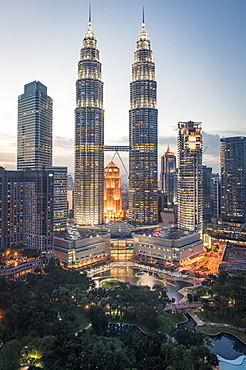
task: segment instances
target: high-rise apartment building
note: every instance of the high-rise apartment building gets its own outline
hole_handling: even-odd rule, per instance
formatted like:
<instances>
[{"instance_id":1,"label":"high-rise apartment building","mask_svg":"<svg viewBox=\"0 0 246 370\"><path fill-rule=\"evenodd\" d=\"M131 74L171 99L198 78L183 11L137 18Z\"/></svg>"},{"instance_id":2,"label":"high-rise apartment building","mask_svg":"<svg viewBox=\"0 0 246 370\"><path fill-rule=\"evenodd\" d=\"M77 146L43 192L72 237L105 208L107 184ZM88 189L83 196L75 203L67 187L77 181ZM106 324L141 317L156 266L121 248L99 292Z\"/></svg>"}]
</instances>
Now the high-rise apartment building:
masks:
<instances>
[{"instance_id":1,"label":"high-rise apartment building","mask_svg":"<svg viewBox=\"0 0 246 370\"><path fill-rule=\"evenodd\" d=\"M202 126L201 122L194 122L191 121L187 122L179 122L178 125L178 228L185 229L192 231L202 232L203 214L203 195L202 182L203 178L202 171Z\"/></svg>"},{"instance_id":2,"label":"high-rise apartment building","mask_svg":"<svg viewBox=\"0 0 246 370\"><path fill-rule=\"evenodd\" d=\"M132 81L130 85L130 100L129 123L129 219L138 223L145 224L153 224L157 222L157 201L158 183L157 179L158 161L157 157L158 133L157 120L158 122L158 113L156 105L157 84L155 80L155 65L153 61L149 38L145 28L145 23L143 18L142 28L136 44L136 50L134 54L134 62L132 65Z\"/></svg>"},{"instance_id":3,"label":"high-rise apartment building","mask_svg":"<svg viewBox=\"0 0 246 370\"><path fill-rule=\"evenodd\" d=\"M203 220L210 221L212 216L213 216L213 190L212 173L212 169L211 167L203 166L203 179L202 183L203 189Z\"/></svg>"},{"instance_id":4,"label":"high-rise apartment building","mask_svg":"<svg viewBox=\"0 0 246 370\"><path fill-rule=\"evenodd\" d=\"M0 221L1 237L0 244L2 248L6 248L24 245L28 248L37 249L42 252L48 257L53 256L53 212L54 206L53 202L54 196L54 176L52 171L44 170L36 170L8 171L0 166L0 172L1 216Z\"/></svg>"},{"instance_id":5,"label":"high-rise apartment building","mask_svg":"<svg viewBox=\"0 0 246 370\"><path fill-rule=\"evenodd\" d=\"M111 221L122 220L123 216L122 205L121 186L120 169L112 161L104 168L104 221L107 222Z\"/></svg>"},{"instance_id":6,"label":"high-rise apartment building","mask_svg":"<svg viewBox=\"0 0 246 370\"><path fill-rule=\"evenodd\" d=\"M52 111L53 101L47 94L47 87L38 81L34 81L24 86L24 93L18 97L18 122L17 145L17 170L28 168L37 170L41 170L43 165L52 166Z\"/></svg>"},{"instance_id":7,"label":"high-rise apartment building","mask_svg":"<svg viewBox=\"0 0 246 370\"><path fill-rule=\"evenodd\" d=\"M104 121L103 98L103 83L101 79L101 64L99 58L99 51L97 47L97 42L92 27L91 20L91 16L89 16L88 28L83 39L82 48L80 52L80 60L78 64L78 79L76 83L76 98L75 121L75 175L74 190L75 224L103 224L103 204L104 182L104 153L103 149L104 143Z\"/></svg>"},{"instance_id":8,"label":"high-rise apartment building","mask_svg":"<svg viewBox=\"0 0 246 370\"><path fill-rule=\"evenodd\" d=\"M220 158L221 180L221 217L223 221L227 221L243 223L246 221L246 137L229 137L220 139Z\"/></svg>"},{"instance_id":9,"label":"high-rise apartment building","mask_svg":"<svg viewBox=\"0 0 246 370\"><path fill-rule=\"evenodd\" d=\"M173 205L177 203L177 178L176 161L176 157L169 147L168 146L167 150L161 158L161 172L160 179L161 189L164 194L166 194L167 198L167 205L173 206Z\"/></svg>"},{"instance_id":10,"label":"high-rise apartment building","mask_svg":"<svg viewBox=\"0 0 246 370\"><path fill-rule=\"evenodd\" d=\"M54 178L54 233L58 232L65 231L67 227L67 217L68 213L67 198L67 167L53 166L45 166L45 170L53 172Z\"/></svg>"},{"instance_id":11,"label":"high-rise apartment building","mask_svg":"<svg viewBox=\"0 0 246 370\"><path fill-rule=\"evenodd\" d=\"M218 173L213 173L212 176L212 190L213 208L213 217L218 218L220 217L221 209L221 205L220 207L221 201L221 184L220 177Z\"/></svg>"}]
</instances>

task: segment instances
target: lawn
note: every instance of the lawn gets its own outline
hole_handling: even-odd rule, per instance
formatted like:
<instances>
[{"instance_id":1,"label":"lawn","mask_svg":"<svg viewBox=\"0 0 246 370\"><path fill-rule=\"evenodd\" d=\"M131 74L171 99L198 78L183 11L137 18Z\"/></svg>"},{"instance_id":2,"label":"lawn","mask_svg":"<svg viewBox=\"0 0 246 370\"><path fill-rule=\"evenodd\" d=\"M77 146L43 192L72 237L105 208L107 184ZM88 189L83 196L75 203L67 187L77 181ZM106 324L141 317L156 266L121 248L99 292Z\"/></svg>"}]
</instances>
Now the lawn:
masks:
<instances>
[{"instance_id":1,"label":"lawn","mask_svg":"<svg viewBox=\"0 0 246 370\"><path fill-rule=\"evenodd\" d=\"M111 279L109 280L103 281L102 284L103 288L108 289L108 288L112 288L116 287L120 285L120 281L116 279Z\"/></svg>"},{"instance_id":2,"label":"lawn","mask_svg":"<svg viewBox=\"0 0 246 370\"><path fill-rule=\"evenodd\" d=\"M241 277L246 278L246 271L240 270L226 269L225 271L229 274L235 275Z\"/></svg>"},{"instance_id":3,"label":"lawn","mask_svg":"<svg viewBox=\"0 0 246 370\"><path fill-rule=\"evenodd\" d=\"M183 314L175 313L174 314L166 312L161 312L158 316L159 327L155 330L151 330L144 325L137 322L135 318L131 316L126 314L121 318L118 316L110 316L109 320L110 322L125 323L129 324L136 325L144 332L146 333L155 332L160 332L164 334L169 334L172 329L174 329L177 323L186 321L186 317Z\"/></svg>"},{"instance_id":4,"label":"lawn","mask_svg":"<svg viewBox=\"0 0 246 370\"><path fill-rule=\"evenodd\" d=\"M79 330L86 327L90 322L90 321L86 316L85 310L81 307L75 307L76 322L77 322L79 326Z\"/></svg>"},{"instance_id":5,"label":"lawn","mask_svg":"<svg viewBox=\"0 0 246 370\"><path fill-rule=\"evenodd\" d=\"M186 271L186 274L191 277L200 278L207 278L207 275L205 274L203 274L200 272Z\"/></svg>"},{"instance_id":6,"label":"lawn","mask_svg":"<svg viewBox=\"0 0 246 370\"><path fill-rule=\"evenodd\" d=\"M235 325L232 319L230 321L230 317L225 317L217 316L219 315L215 312L214 311L213 315L207 315L206 316L205 311L196 310L196 314L199 318L200 319L205 322L219 323L223 324L227 324L235 326Z\"/></svg>"},{"instance_id":7,"label":"lawn","mask_svg":"<svg viewBox=\"0 0 246 370\"><path fill-rule=\"evenodd\" d=\"M228 327L220 326L206 325L202 325L204 326L198 326L197 329L201 332L205 334L217 334L222 331L223 332L227 332L233 334L239 338L246 343L246 332L240 331L239 330Z\"/></svg>"},{"instance_id":8,"label":"lawn","mask_svg":"<svg viewBox=\"0 0 246 370\"><path fill-rule=\"evenodd\" d=\"M175 328L177 323L184 322L188 319L182 314L180 313L174 313L164 312L158 315L159 326L159 328L158 330L166 334L170 333L171 330Z\"/></svg>"}]
</instances>

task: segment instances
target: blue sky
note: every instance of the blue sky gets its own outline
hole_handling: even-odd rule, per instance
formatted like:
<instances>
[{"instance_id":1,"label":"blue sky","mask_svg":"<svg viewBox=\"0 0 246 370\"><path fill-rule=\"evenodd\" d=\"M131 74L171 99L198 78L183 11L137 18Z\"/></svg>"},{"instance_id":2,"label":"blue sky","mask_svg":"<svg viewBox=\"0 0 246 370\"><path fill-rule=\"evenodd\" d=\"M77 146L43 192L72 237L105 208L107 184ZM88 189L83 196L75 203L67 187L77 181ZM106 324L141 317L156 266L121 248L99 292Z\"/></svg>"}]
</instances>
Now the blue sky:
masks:
<instances>
[{"instance_id":1,"label":"blue sky","mask_svg":"<svg viewBox=\"0 0 246 370\"><path fill-rule=\"evenodd\" d=\"M131 80L131 66L137 38L141 29L142 5L145 5L145 21L148 34L150 38L156 66L156 78L158 85L159 136L159 156L164 153L168 144L176 153L177 122L191 120L203 122L204 135L204 164L212 166L214 171L219 171L219 137L245 135L246 59L246 0L239 0L92 0L92 26L98 41L104 81L105 144L128 144L129 84ZM17 97L24 92L24 84L37 79L47 86L49 95L54 99L53 123L54 141L54 165L68 165L69 172L73 172L73 149L75 94L75 82L77 78L77 66L82 40L87 27L88 17L88 2L73 0L44 0L40 2L36 0L0 0L1 9L0 20L1 37L0 42L1 53L0 74L1 87L0 92L0 122L1 126L0 145L0 164L8 169L16 169ZM111 160L111 154L107 153L105 164ZM126 153L122 157L127 160Z\"/></svg>"}]
</instances>

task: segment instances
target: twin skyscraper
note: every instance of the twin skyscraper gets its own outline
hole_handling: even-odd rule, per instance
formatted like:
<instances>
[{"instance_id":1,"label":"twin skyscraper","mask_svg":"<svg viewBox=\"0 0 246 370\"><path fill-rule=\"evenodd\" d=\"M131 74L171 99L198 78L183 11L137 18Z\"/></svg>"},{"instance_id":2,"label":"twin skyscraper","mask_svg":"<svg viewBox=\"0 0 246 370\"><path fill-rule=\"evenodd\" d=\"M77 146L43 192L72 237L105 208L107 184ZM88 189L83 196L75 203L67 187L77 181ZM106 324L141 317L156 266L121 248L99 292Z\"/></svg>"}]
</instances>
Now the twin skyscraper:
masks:
<instances>
[{"instance_id":1,"label":"twin skyscraper","mask_svg":"<svg viewBox=\"0 0 246 370\"><path fill-rule=\"evenodd\" d=\"M75 224L82 225L102 224L104 219L103 209L104 185L104 121L103 98L103 84L101 76L101 65L97 43L92 27L91 14L89 15L88 27L84 37L78 65L78 79L76 83L75 135L75 183L74 196ZM143 13L142 29L136 44L136 49L132 66L132 81L130 85L129 137L129 220L141 224L157 224L157 201L158 183L157 179L158 163L158 112L156 106L156 98L157 84L155 80L155 65L153 61L149 38L146 32Z\"/></svg>"}]
</instances>

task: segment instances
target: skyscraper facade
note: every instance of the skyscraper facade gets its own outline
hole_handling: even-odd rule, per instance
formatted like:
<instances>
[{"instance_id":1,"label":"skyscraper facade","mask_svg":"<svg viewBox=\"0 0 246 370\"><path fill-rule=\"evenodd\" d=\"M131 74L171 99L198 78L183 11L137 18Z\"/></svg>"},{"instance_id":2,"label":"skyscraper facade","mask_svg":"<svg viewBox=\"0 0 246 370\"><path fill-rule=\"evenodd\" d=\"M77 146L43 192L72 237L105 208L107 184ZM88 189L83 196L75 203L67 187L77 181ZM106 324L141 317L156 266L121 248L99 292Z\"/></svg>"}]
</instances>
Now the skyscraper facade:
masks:
<instances>
[{"instance_id":1,"label":"skyscraper facade","mask_svg":"<svg viewBox=\"0 0 246 370\"><path fill-rule=\"evenodd\" d=\"M53 200L54 206L54 233L58 232L65 231L67 227L68 206L67 203L67 167L53 166L49 167L45 165L45 170L52 171L54 178L54 202Z\"/></svg>"},{"instance_id":2,"label":"skyscraper facade","mask_svg":"<svg viewBox=\"0 0 246 370\"><path fill-rule=\"evenodd\" d=\"M220 217L221 211L221 186L220 175L217 173L213 173L212 176L212 190L213 208L213 217L218 218Z\"/></svg>"},{"instance_id":3,"label":"skyscraper facade","mask_svg":"<svg viewBox=\"0 0 246 370\"><path fill-rule=\"evenodd\" d=\"M203 220L210 221L212 216L213 216L213 188L212 173L212 169L211 167L203 166L203 184L202 182L203 188Z\"/></svg>"},{"instance_id":4,"label":"skyscraper facade","mask_svg":"<svg viewBox=\"0 0 246 370\"><path fill-rule=\"evenodd\" d=\"M221 217L223 221L227 221L243 223L246 221L246 137L229 137L220 139L220 158L221 180Z\"/></svg>"},{"instance_id":5,"label":"skyscraper facade","mask_svg":"<svg viewBox=\"0 0 246 370\"><path fill-rule=\"evenodd\" d=\"M104 221L107 222L111 221L122 220L123 216L122 205L121 186L120 169L116 166L114 162L110 162L105 168L104 173Z\"/></svg>"},{"instance_id":6,"label":"skyscraper facade","mask_svg":"<svg viewBox=\"0 0 246 370\"><path fill-rule=\"evenodd\" d=\"M168 146L167 150L161 158L161 173L160 177L161 189L164 194L166 194L167 198L167 206L171 205L171 206L177 203L177 180L176 161L176 157L169 147Z\"/></svg>"},{"instance_id":7,"label":"skyscraper facade","mask_svg":"<svg viewBox=\"0 0 246 370\"><path fill-rule=\"evenodd\" d=\"M194 122L191 121L187 122L179 122L178 125L178 228L185 229L202 233L203 213L203 193L202 182L203 178L202 169L202 126L201 122Z\"/></svg>"},{"instance_id":8,"label":"skyscraper facade","mask_svg":"<svg viewBox=\"0 0 246 370\"><path fill-rule=\"evenodd\" d=\"M157 193L158 189L157 178L158 163L157 161L158 129L157 125L158 119L158 112L156 106L157 84L155 80L155 65L153 61L149 38L145 28L144 18L143 20L142 27L136 46L136 50L134 54L134 62L132 65L132 81L130 85L130 100L129 123L129 219L138 223L145 224L153 224L157 222Z\"/></svg>"},{"instance_id":9,"label":"skyscraper facade","mask_svg":"<svg viewBox=\"0 0 246 370\"><path fill-rule=\"evenodd\" d=\"M47 94L47 87L38 81L34 81L24 86L24 93L18 97L18 122L17 145L17 170L28 168L37 170L41 170L43 165L52 166L52 113L53 101Z\"/></svg>"},{"instance_id":10,"label":"skyscraper facade","mask_svg":"<svg viewBox=\"0 0 246 370\"><path fill-rule=\"evenodd\" d=\"M8 171L1 167L0 168L1 217L0 221L1 237L0 244L2 248L16 247L24 245L28 248L37 249L42 252L48 257L53 256L53 222L54 224L53 214L54 206L53 202L54 196L54 177L53 172L46 170L36 170Z\"/></svg>"},{"instance_id":11,"label":"skyscraper facade","mask_svg":"<svg viewBox=\"0 0 246 370\"><path fill-rule=\"evenodd\" d=\"M99 51L97 47L97 41L93 32L91 22L91 17L89 16L88 28L83 39L82 48L80 52L80 60L78 64L78 79L76 83L76 98L75 121L75 186L74 190L75 224L103 224L103 203L104 181L104 153L103 149L104 143L104 121L103 98L103 83L101 79L101 64L99 58Z\"/></svg>"}]
</instances>

